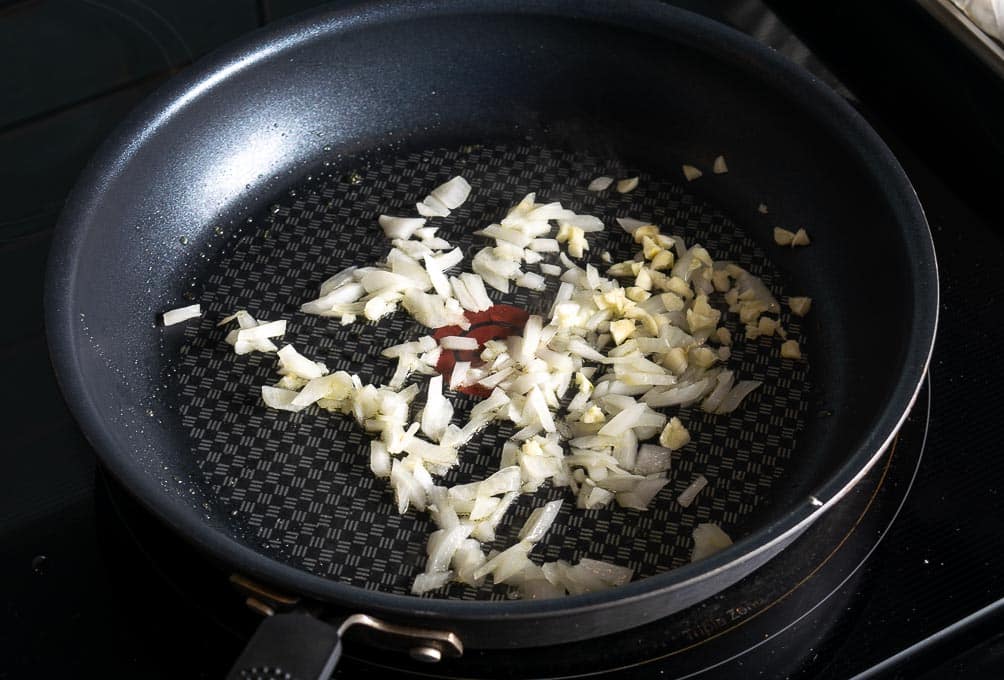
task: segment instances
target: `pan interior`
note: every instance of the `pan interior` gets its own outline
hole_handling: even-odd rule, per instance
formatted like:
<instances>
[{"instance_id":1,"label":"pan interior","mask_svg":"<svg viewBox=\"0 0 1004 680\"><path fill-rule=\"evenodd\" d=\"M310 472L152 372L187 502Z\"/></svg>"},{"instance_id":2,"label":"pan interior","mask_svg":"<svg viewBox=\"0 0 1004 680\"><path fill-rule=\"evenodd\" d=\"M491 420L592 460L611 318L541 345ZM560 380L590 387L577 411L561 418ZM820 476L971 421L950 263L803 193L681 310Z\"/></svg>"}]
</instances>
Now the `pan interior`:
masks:
<instances>
[{"instance_id":1,"label":"pan interior","mask_svg":"<svg viewBox=\"0 0 1004 680\"><path fill-rule=\"evenodd\" d=\"M205 316L188 326L181 356L165 364L191 456L235 535L275 558L315 574L368 588L404 594L424 567L426 538L435 528L423 512L398 516L389 485L369 472L368 437L351 417L313 409L295 414L267 409L260 400L260 386L277 382L275 355L256 353L237 357L223 340L228 329L216 327L217 320L244 308L260 319L288 319L285 341L329 368L358 374L365 383L386 384L396 363L379 355L382 348L431 333L401 311L376 323L360 321L350 325L299 312L299 305L315 298L321 281L344 267L376 263L390 247L375 219L381 213L408 215L431 188L459 174L474 186L470 199L448 217L429 220L442 236L465 251L464 269L486 241L472 232L500 219L527 192L535 191L540 202L560 201L577 212L601 216L609 228L591 236L587 260L605 272L600 254L607 249L616 261L632 258L638 247L613 219L628 215L653 221L692 244L704 244L715 259L734 261L762 278L783 304L782 322L794 338L803 339L801 319L787 312L784 278L761 246L721 210L690 193L680 180L586 151L544 147L523 142L430 149L335 162L284 195L235 234L200 276L198 300ZM690 428L694 442L675 455L669 483L644 513L612 506L594 511L577 510L569 489L544 487L536 494L524 494L502 522L493 548L509 547L530 511L547 500L566 499L560 518L533 554L539 560L595 558L630 567L642 578L689 562L692 529L700 522L715 522L737 537L749 531L760 502L775 494L809 409L808 361L781 360L778 337L744 341L738 316L724 315L737 341L729 365L740 379L763 379L764 385L730 416L709 416L696 407L674 410ZM461 450L461 464L437 483L449 485L482 479L499 468L499 452L512 427L493 427ZM518 288L506 295L492 289L493 300L546 316L559 280L550 278L547 295ZM640 175L639 188L628 194L586 191L590 179L601 174L622 177ZM476 589L456 583L433 597L505 599L510 588L488 584ZM700 472L711 484L690 508L682 508L674 499ZM475 403L473 397L450 395L458 408L455 423ZM767 219L749 205L746 221ZM711 298L723 311L722 293Z\"/></svg>"},{"instance_id":2,"label":"pan interior","mask_svg":"<svg viewBox=\"0 0 1004 680\"><path fill-rule=\"evenodd\" d=\"M334 455L337 446L356 453L363 439L349 422L309 412L293 418L263 410L256 390L276 377L271 356L231 357L212 321L243 306L263 318L295 318L288 340L337 369L346 360L375 381L388 366L369 358L404 332L402 327L340 327L295 312L338 264L374 261L386 250L372 223L376 213L402 211L453 172L490 186L456 214L482 227L529 189L608 219L634 210L704 242L716 258L750 256L749 266L779 292L810 296L816 301L803 329L812 368L808 414L802 380L773 388L799 407L772 415L746 408L750 422L705 423L694 413L689 423L702 447L716 441L752 452L747 467L763 463L767 443L780 463L770 472L728 467L721 454L677 461L671 498L691 473L710 473L715 490L699 503L754 548L806 516L810 494L848 484L874 456L909 403L929 351L936 288L926 228L906 181L885 149L848 110L793 71L715 26L654 5L553 3L396 3L359 13L332 11L248 40L183 74L132 116L98 156L68 202L50 266L47 318L56 366L71 405L105 464L159 516L218 559L286 589L344 603L362 596L343 582L399 593L428 532L384 511L390 497L359 462ZM633 523L571 512L540 557L587 554L635 565L643 576L679 564L694 516L656 518L655 511ZM622 172L642 177L639 190L608 205L581 190L592 175ZM209 313L199 322L167 328L157 323L161 311L184 305L186 296L203 301ZM679 186L681 162L708 168L720 152L728 158L730 172ZM807 227L813 246L796 250L771 245L772 226ZM454 482L497 464L488 438L483 452L469 453ZM388 577L366 573L360 564L387 559ZM335 180L357 168L363 181L346 187ZM457 610L453 603L428 602L429 611ZM259 553L303 568L285 570ZM776 381L769 366L750 373ZM262 221L275 203L274 230ZM647 580L656 588L674 584L671 578ZM591 526L580 546L577 522ZM788 442L801 421L797 452ZM747 486L752 473L770 489ZM630 546L612 535L634 531ZM386 606L403 600L368 595ZM759 202L770 207L764 220L755 211ZM518 525L526 506L508 524Z\"/></svg>"}]
</instances>

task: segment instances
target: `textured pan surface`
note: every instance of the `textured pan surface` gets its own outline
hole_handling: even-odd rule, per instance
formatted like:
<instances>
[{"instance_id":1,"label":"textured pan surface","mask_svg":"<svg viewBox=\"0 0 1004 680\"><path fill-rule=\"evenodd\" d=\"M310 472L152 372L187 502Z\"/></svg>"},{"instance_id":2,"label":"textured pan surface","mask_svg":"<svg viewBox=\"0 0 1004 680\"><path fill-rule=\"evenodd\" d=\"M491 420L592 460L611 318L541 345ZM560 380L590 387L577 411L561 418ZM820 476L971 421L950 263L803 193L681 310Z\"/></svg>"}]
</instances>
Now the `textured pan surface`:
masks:
<instances>
[{"instance_id":1,"label":"textured pan surface","mask_svg":"<svg viewBox=\"0 0 1004 680\"><path fill-rule=\"evenodd\" d=\"M367 436L350 417L311 408L296 415L267 409L260 401L259 386L277 381L275 355L235 356L214 322L240 308L262 319L288 319L285 341L332 369L358 373L365 382L386 383L396 363L380 356L381 348L431 332L400 312L375 324L361 321L351 325L298 312L298 305L315 297L320 281L348 266L375 263L390 247L374 218L381 213L409 215L432 186L460 173L474 185L471 199L449 217L428 222L468 255L461 267L469 270L471 256L488 241L471 233L498 219L529 190L543 202L558 200L579 212L602 216L609 230L590 236L589 260L604 271L599 253L608 248L618 261L632 257L638 247L613 221L617 215L652 219L691 244L704 244L716 259L735 261L762 277L782 301L781 279L764 252L736 223L673 180L643 174L638 189L629 194L585 191L590 178L605 173L622 176L633 170L583 152L501 145L455 150L438 149L376 161L357 169L352 181L343 173L328 173L277 204L218 257L202 286L203 319L185 330L190 339L176 374L180 389L177 406L206 483L232 513L246 535L276 557L310 572L370 588L405 594L424 565L426 536L434 529L424 512L398 516L388 484L369 473ZM699 522L715 521L733 533L771 490L795 450L795 436L808 409L807 361L781 360L777 337L738 342L728 364L740 379L762 379L766 383L732 416L710 416L693 407L680 412L695 440L675 458L671 481L645 514L613 506L597 511L576 510L568 488L550 489L522 497L503 522L494 545L501 550L510 545L530 510L547 500L566 498L566 505L546 541L533 552L539 560L594 558L632 567L638 576L648 576L690 561L692 528ZM478 480L497 470L502 442L513 429L494 427L462 450L462 464L444 479L449 484ZM517 288L506 295L492 290L493 299L546 315L558 280L551 278L548 295ZM688 510L678 505L674 498L700 472L712 483ZM508 588L488 585L476 592L461 585L450 586L450 597L504 597ZM782 323L800 339L800 318L788 315L786 305ZM742 337L736 315L724 315L736 338ZM475 401L458 395L458 415ZM767 220L750 205L746 220ZM711 298L724 310L720 293Z\"/></svg>"}]
</instances>

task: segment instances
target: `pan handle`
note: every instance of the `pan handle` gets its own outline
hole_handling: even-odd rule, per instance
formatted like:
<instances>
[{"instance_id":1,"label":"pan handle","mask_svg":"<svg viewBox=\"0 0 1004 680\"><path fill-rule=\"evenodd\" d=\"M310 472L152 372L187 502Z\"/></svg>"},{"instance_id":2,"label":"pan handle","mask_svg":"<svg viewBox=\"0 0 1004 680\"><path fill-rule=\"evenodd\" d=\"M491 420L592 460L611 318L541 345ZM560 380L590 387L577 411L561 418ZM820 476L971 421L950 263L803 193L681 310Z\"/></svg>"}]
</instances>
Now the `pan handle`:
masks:
<instances>
[{"instance_id":1,"label":"pan handle","mask_svg":"<svg viewBox=\"0 0 1004 680\"><path fill-rule=\"evenodd\" d=\"M341 657L341 630L301 610L267 616L258 627L225 680L267 680L287 678L295 678L299 680L328 680Z\"/></svg>"},{"instance_id":2,"label":"pan handle","mask_svg":"<svg viewBox=\"0 0 1004 680\"><path fill-rule=\"evenodd\" d=\"M337 628L302 610L269 614L259 626L228 675L226 680L265 680L291 678L299 680L328 680L341 657L341 636L351 628L360 629L371 644L389 650L406 652L414 660L433 664L444 658L462 656L464 648L460 638L453 632L392 624L364 614L354 614L345 618Z\"/></svg>"}]
</instances>

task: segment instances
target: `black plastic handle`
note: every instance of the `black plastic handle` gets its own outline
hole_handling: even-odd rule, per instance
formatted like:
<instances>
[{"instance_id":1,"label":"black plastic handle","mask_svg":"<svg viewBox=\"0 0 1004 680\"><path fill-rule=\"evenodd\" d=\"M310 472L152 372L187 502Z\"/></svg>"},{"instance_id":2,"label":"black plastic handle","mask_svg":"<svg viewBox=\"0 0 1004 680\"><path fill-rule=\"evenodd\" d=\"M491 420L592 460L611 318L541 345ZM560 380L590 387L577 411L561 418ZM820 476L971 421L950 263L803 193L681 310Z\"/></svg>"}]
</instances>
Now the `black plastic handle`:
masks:
<instances>
[{"instance_id":1,"label":"black plastic handle","mask_svg":"<svg viewBox=\"0 0 1004 680\"><path fill-rule=\"evenodd\" d=\"M308 614L300 612L274 614L265 618L261 623L227 676L227 680L328 680L339 660L341 652L341 641L338 629Z\"/></svg>"}]
</instances>

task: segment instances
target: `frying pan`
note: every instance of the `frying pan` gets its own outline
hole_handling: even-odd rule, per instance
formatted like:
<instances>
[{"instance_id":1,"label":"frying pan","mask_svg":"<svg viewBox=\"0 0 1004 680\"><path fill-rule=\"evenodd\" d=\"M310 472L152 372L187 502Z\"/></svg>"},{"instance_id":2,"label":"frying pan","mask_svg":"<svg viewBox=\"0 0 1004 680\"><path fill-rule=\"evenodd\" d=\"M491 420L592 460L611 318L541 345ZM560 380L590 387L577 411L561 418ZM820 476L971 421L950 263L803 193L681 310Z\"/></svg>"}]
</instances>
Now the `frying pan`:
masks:
<instances>
[{"instance_id":1,"label":"frying pan","mask_svg":"<svg viewBox=\"0 0 1004 680\"><path fill-rule=\"evenodd\" d=\"M931 236L911 184L887 148L855 111L807 74L735 31L683 11L648 2L549 2L374 3L321 11L256 33L209 57L173 80L129 117L93 160L67 202L52 248L46 295L48 336L55 368L68 403L105 466L153 513L247 583L319 603L328 621L382 628L385 639L429 660L468 648L517 648L598 637L666 616L716 593L770 559L849 490L888 445L912 404L929 361L937 322L938 284ZM374 217L381 213L411 214L413 203L455 173L475 186L470 201L443 221L442 234L468 251L479 242L469 232L490 223L527 191L601 217L610 227L592 247L622 257L631 252L613 217L646 218L756 272L778 295L809 295L815 302L807 318L781 317L805 348L805 361L779 360L776 339L737 343L734 361L740 376L762 378L766 385L730 418L684 413L696 439L649 512L565 510L535 559L603 559L633 567L639 578L619 589L547 601L509 601L504 588L467 589L458 585L420 599L407 594L411 578L422 569L428 520L393 512L390 491L368 474L364 438L347 419L311 411L294 414L267 410L257 391L276 380L272 355L234 356L214 322L242 307L261 318L290 320L286 341L337 368L379 383L394 370L378 350L425 332L400 315L375 324L346 325L298 313L326 277L346 265L373 262L387 249ZM269 617L234 671L270 664L323 678L340 649L336 627L298 611ZM444 484L478 479L496 467L503 430L472 443ZM732 546L700 562L688 564L691 529L706 520L719 523L737 539ZM585 184L599 174L642 178L631 194L586 192ZM182 327L159 327L158 312L198 300L205 316ZM814 243L797 251L772 244L774 226L806 227ZM687 183L678 170L684 162L707 168L724 153L730 172ZM689 510L672 501L697 472L713 483ZM552 488L520 502L508 524L517 527L534 506L563 492ZM537 310L548 296L493 296L496 301ZM509 529L500 531L497 548L514 539Z\"/></svg>"}]
</instances>

